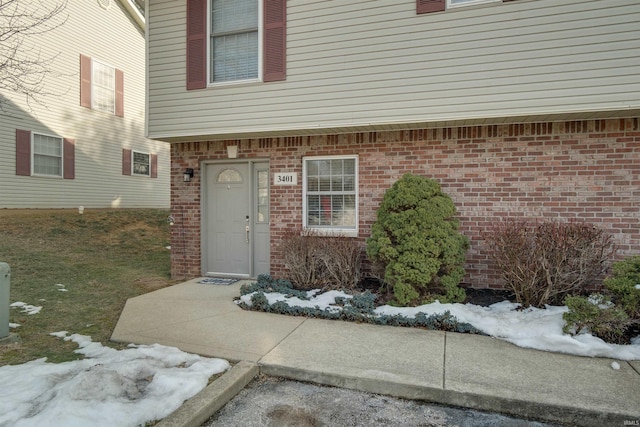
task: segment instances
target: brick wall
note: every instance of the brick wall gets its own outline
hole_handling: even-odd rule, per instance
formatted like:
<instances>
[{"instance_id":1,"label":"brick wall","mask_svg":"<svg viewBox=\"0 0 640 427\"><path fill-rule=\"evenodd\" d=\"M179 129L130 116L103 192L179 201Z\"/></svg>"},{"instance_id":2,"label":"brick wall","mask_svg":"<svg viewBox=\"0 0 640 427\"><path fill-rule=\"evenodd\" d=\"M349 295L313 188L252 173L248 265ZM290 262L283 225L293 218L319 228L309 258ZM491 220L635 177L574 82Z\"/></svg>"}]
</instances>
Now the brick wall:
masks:
<instances>
[{"instance_id":1,"label":"brick wall","mask_svg":"<svg viewBox=\"0 0 640 427\"><path fill-rule=\"evenodd\" d=\"M271 255L272 275L279 277L285 273L278 250L278 243L285 231L302 225L302 156L313 155L359 154L359 239L364 243L385 190L406 172L436 178L457 205L462 231L472 242L467 257L465 284L475 287L500 287L499 281L483 250L482 233L500 218L512 217L586 220L601 226L613 235L619 250L618 257L640 253L640 118L496 125L296 137L290 137L172 144L172 180L171 191L172 213L178 222L172 229L172 274L175 279L200 276L200 161L226 159L226 145L239 145L239 158L269 158L271 172L298 172L299 185L295 187L271 187ZM182 173L186 167L193 167L197 173L191 183L182 183Z\"/></svg>"}]
</instances>

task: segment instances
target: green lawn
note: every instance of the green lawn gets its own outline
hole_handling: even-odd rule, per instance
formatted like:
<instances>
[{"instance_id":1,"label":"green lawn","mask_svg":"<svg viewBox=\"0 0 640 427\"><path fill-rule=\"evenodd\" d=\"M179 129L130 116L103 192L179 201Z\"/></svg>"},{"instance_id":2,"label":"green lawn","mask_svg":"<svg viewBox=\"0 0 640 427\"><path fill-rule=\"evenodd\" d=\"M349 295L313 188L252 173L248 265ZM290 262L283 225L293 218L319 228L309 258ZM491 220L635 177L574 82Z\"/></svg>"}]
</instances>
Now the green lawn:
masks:
<instances>
[{"instance_id":1,"label":"green lawn","mask_svg":"<svg viewBox=\"0 0 640 427\"><path fill-rule=\"evenodd\" d=\"M168 210L151 209L99 210L87 209L82 216L75 210L0 210L0 262L7 262L11 268L10 303L18 301L31 305L43 307L39 314L27 315L18 308L10 308L10 322L21 326L9 330L20 337L19 343L0 345L0 365L21 363L43 357L52 362L60 362L81 358L72 351L78 347L48 334L62 330L91 336L94 341L117 348L122 346L108 341L127 299L171 284L170 275L169 226L167 222Z\"/></svg>"}]
</instances>

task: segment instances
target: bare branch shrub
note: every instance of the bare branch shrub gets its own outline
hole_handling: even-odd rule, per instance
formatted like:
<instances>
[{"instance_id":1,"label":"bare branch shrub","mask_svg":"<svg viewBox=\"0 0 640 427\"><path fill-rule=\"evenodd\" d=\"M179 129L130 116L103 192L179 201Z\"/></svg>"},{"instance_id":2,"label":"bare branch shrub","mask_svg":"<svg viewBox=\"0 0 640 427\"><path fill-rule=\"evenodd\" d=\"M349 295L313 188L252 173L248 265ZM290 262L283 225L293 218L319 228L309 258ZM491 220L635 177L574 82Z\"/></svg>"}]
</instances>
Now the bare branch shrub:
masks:
<instances>
[{"instance_id":1,"label":"bare branch shrub","mask_svg":"<svg viewBox=\"0 0 640 427\"><path fill-rule=\"evenodd\" d=\"M333 290L341 289L346 290L355 290L360 278L361 256L362 249L356 239L346 237L340 234L319 234L316 230L306 229L289 231L283 239L280 247L289 276L287 277L297 289L308 290L314 289Z\"/></svg>"},{"instance_id":2,"label":"bare branch shrub","mask_svg":"<svg viewBox=\"0 0 640 427\"><path fill-rule=\"evenodd\" d=\"M285 267L288 271L289 277L287 277L292 283L296 289L309 290L323 288L325 284L326 274L324 267L324 263L320 256L320 237L317 232L307 229L296 229L288 232L282 240L280 247L283 256Z\"/></svg>"},{"instance_id":3,"label":"bare branch shrub","mask_svg":"<svg viewBox=\"0 0 640 427\"><path fill-rule=\"evenodd\" d=\"M338 235L331 235L320 238L320 255L327 277L328 289L333 289L352 290L356 288L359 282L361 275L361 270L362 248L356 239L337 234Z\"/></svg>"},{"instance_id":4,"label":"bare branch shrub","mask_svg":"<svg viewBox=\"0 0 640 427\"><path fill-rule=\"evenodd\" d=\"M514 293L517 301L526 307L531 306L542 307L546 304L561 304L566 296L585 293L590 285L607 269L609 260L615 251L611 236L603 230L590 224L577 222L559 222L553 221L538 223L514 220L506 220L495 224L484 236L489 255L497 266L505 283Z\"/></svg>"}]
</instances>

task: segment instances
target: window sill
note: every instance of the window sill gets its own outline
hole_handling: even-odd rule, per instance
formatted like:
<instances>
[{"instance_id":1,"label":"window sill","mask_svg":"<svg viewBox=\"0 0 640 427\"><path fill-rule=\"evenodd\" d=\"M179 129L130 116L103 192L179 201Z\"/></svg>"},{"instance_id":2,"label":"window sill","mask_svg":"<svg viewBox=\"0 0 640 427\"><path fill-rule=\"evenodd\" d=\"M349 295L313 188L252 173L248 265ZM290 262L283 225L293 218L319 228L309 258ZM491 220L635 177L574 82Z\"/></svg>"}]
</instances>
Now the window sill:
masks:
<instances>
[{"instance_id":1,"label":"window sill","mask_svg":"<svg viewBox=\"0 0 640 427\"><path fill-rule=\"evenodd\" d=\"M38 174L34 173L30 175L33 177L50 179L63 179L63 177L59 175L54 175Z\"/></svg>"},{"instance_id":2,"label":"window sill","mask_svg":"<svg viewBox=\"0 0 640 427\"><path fill-rule=\"evenodd\" d=\"M306 226L308 227L304 227L304 230L308 230L317 233L317 235L324 237L354 237L352 238L359 237L358 230L350 229L338 229L320 228L310 227Z\"/></svg>"},{"instance_id":3,"label":"window sill","mask_svg":"<svg viewBox=\"0 0 640 427\"><path fill-rule=\"evenodd\" d=\"M217 88L230 86L251 85L262 83L262 79L246 79L244 80L240 80L228 81L220 82L208 83L207 88Z\"/></svg>"}]
</instances>

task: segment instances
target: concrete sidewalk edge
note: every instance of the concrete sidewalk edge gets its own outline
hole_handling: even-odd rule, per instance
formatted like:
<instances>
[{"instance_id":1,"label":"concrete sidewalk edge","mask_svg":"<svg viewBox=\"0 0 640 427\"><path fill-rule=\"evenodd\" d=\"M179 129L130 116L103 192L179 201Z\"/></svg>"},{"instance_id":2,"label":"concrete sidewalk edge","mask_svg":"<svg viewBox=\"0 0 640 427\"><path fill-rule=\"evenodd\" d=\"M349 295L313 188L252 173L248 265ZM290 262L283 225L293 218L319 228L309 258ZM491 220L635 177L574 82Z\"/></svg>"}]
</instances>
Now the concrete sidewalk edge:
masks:
<instances>
[{"instance_id":1,"label":"concrete sidewalk edge","mask_svg":"<svg viewBox=\"0 0 640 427\"><path fill-rule=\"evenodd\" d=\"M199 393L185 402L182 406L156 425L156 427L199 427L216 412L220 409L241 391L250 382L259 374L259 368L257 364L245 361L241 361L224 374L209 385Z\"/></svg>"},{"instance_id":2,"label":"concrete sidewalk edge","mask_svg":"<svg viewBox=\"0 0 640 427\"><path fill-rule=\"evenodd\" d=\"M406 384L383 379L352 377L345 376L282 366L260 364L260 375L278 377L324 385L350 389L365 392L413 400L417 400L444 405L490 412L496 412L515 417L565 425L578 425L586 427L600 427L604 425L624 425L632 420L636 422L636 417L632 414L607 413L577 409L572 407L563 406L560 402L554 405L461 392L430 387Z\"/></svg>"}]
</instances>

